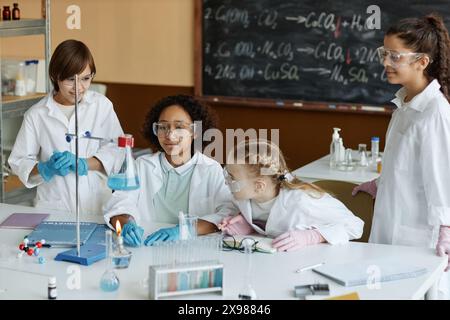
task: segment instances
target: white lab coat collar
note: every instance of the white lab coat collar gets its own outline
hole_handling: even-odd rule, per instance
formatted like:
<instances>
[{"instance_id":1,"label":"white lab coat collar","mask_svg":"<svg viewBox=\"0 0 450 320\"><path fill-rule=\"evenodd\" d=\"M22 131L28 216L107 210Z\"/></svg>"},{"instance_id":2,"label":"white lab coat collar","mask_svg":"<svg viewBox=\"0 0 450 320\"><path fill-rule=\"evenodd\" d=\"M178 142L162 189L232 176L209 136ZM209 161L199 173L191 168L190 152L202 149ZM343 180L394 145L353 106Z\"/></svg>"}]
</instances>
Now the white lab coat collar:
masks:
<instances>
[{"instance_id":1,"label":"white lab coat collar","mask_svg":"<svg viewBox=\"0 0 450 320\"><path fill-rule=\"evenodd\" d=\"M415 96L412 100L408 102L404 102L406 95L406 90L404 87L397 91L395 95L396 97L392 101L399 109L407 107L411 108L417 111L422 112L429 106L429 101L435 97L440 91L440 85L438 80L434 79L422 92Z\"/></svg>"},{"instance_id":2,"label":"white lab coat collar","mask_svg":"<svg viewBox=\"0 0 450 320\"><path fill-rule=\"evenodd\" d=\"M50 116L62 122L67 126L69 125L69 121L67 118L59 108L57 103L54 99L55 91L51 91L47 96L46 100L45 105L49 110L49 116ZM89 91L86 92L86 93L79 104L79 111L83 110L88 104L92 103L93 99L93 92Z\"/></svg>"},{"instance_id":3,"label":"white lab coat collar","mask_svg":"<svg viewBox=\"0 0 450 320\"><path fill-rule=\"evenodd\" d=\"M173 170L179 175L181 176L185 174L192 169L193 166L198 162L197 157L198 159L198 153L195 153L193 157L185 163L182 165L178 167L173 167L169 162L166 157L164 153L160 153L159 157L161 162L162 170L165 172L169 172L167 171Z\"/></svg>"},{"instance_id":4,"label":"white lab coat collar","mask_svg":"<svg viewBox=\"0 0 450 320\"><path fill-rule=\"evenodd\" d=\"M158 177L160 179L156 185L156 191L162 186L162 175L160 155L165 158L163 152L158 152L147 159L152 168L152 172L154 177ZM203 165L210 166L216 164L215 160L212 159L200 153L201 152L196 152L192 158L191 165ZM201 179L196 179L195 180L193 176L193 183L191 186L191 190L195 190L196 186L201 183ZM199 173L195 169L193 175L195 176Z\"/></svg>"},{"instance_id":5,"label":"white lab coat collar","mask_svg":"<svg viewBox=\"0 0 450 320\"><path fill-rule=\"evenodd\" d=\"M199 152L196 152L192 158L191 157L192 163L192 165L196 164L197 165L215 165L216 161L206 156ZM163 152L156 152L155 154L150 157L146 159L152 166L153 170L161 168L160 167L160 154Z\"/></svg>"}]
</instances>

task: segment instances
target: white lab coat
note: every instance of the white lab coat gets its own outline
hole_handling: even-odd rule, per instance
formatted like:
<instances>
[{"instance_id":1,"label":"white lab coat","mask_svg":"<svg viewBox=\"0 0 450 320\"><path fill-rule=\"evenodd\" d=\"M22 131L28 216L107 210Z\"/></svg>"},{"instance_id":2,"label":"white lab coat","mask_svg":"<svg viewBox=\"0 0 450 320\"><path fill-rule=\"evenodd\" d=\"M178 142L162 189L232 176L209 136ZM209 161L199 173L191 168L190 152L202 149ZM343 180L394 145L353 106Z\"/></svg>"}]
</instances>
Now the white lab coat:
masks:
<instances>
[{"instance_id":1,"label":"white lab coat","mask_svg":"<svg viewBox=\"0 0 450 320\"><path fill-rule=\"evenodd\" d=\"M55 150L62 152L69 151L75 154L75 144L73 139L71 143L66 142L66 133L75 133L75 114L71 115L70 122L56 104L53 98L53 93L49 95L30 108L25 114L24 119L8 161L13 171L27 188L37 187L37 194L34 205L39 208L75 212L75 175L72 171L64 177L56 175L49 182L45 182L40 175L29 176L32 170L38 162L49 160ZM92 136L110 139L119 137L123 132L111 101L99 93L87 91L78 107L79 133L90 131ZM80 212L84 214L101 214L102 204L111 196L111 191L106 185L106 177L98 171L88 171L88 176L79 176ZM79 139L79 156L83 158L89 158L94 156L101 161L107 174L119 168L121 158L117 147L112 144L100 144L98 140Z\"/></svg>"},{"instance_id":2,"label":"white lab coat","mask_svg":"<svg viewBox=\"0 0 450 320\"><path fill-rule=\"evenodd\" d=\"M140 189L129 191L118 191L114 192L111 198L104 208L104 215L105 221L111 228L110 221L111 217L122 214L129 214L135 219L137 223L147 225L156 222L155 215L154 200L156 195L163 185L163 175L160 160L160 152L154 154L141 156L136 161L136 166L140 182ZM191 179L189 195L189 214L198 216L203 219L203 216L211 213L218 212L224 215L237 214L238 210L233 201L232 195L225 183L222 168L218 162L198 152L193 159L195 162L195 167Z\"/></svg>"},{"instance_id":3,"label":"white lab coat","mask_svg":"<svg viewBox=\"0 0 450 320\"><path fill-rule=\"evenodd\" d=\"M244 217L258 233L274 238L290 230L303 230L316 229L331 244L341 244L353 239L357 239L362 236L364 223L361 219L355 216L338 200L328 194L324 194L321 198L313 198L307 192L300 190L281 189L279 194L272 207L264 230L252 223L252 210L250 200L245 200L237 201L240 211ZM218 215L211 215L202 218L217 224L225 217Z\"/></svg>"},{"instance_id":4,"label":"white lab coat","mask_svg":"<svg viewBox=\"0 0 450 320\"><path fill-rule=\"evenodd\" d=\"M396 98L392 100L399 108L394 112L387 131L382 173L378 181L378 187L372 227L369 241L375 243L436 248L440 225L450 225L450 105L440 90L439 82L435 79L419 94L408 103L404 103L405 90L401 89L396 93Z\"/></svg>"}]
</instances>

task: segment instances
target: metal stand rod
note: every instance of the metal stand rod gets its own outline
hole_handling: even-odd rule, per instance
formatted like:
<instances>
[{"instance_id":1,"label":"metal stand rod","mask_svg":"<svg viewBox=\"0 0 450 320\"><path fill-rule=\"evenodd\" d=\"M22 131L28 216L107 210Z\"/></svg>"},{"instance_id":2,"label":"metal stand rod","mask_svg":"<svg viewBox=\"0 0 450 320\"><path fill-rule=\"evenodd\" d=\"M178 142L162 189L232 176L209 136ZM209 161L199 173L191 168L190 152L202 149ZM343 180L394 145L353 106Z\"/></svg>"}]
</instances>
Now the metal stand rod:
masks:
<instances>
[{"instance_id":1,"label":"metal stand rod","mask_svg":"<svg viewBox=\"0 0 450 320\"><path fill-rule=\"evenodd\" d=\"M76 225L77 247L77 256L80 257L80 222L79 201L79 177L78 173L79 151L79 145L78 114L78 109L79 93L78 91L79 87L78 82L79 80L78 75L75 75L75 157L76 163L75 168L76 190L75 188L76 198Z\"/></svg>"}]
</instances>

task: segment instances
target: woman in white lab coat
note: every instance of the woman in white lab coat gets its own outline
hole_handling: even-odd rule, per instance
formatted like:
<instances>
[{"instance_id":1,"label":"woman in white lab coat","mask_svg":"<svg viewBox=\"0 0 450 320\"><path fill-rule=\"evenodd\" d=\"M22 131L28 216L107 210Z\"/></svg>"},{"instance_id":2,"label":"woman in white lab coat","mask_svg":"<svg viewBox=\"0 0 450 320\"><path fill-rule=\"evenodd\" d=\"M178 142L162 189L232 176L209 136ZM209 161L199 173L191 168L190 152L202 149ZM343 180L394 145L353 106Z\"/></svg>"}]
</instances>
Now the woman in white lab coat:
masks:
<instances>
[{"instance_id":1,"label":"woman in white lab coat","mask_svg":"<svg viewBox=\"0 0 450 320\"><path fill-rule=\"evenodd\" d=\"M376 197L374 216L369 242L436 248L439 255L450 254L450 103L450 41L448 32L441 18L434 15L429 15L421 19L405 19L388 29L384 39L384 46L378 49L389 82L404 86L397 93L393 101L398 108L393 114L387 131L382 173L378 181L372 181L357 187L354 191L367 191ZM442 280L440 288L445 297L448 290L448 283Z\"/></svg>"},{"instance_id":2,"label":"woman in white lab coat","mask_svg":"<svg viewBox=\"0 0 450 320\"><path fill-rule=\"evenodd\" d=\"M244 235L256 232L274 238L272 245L280 251L290 251L299 249L305 246L323 242L334 244L341 244L353 239L358 239L362 236L364 222L349 211L345 205L316 186L302 182L290 175L282 153L274 143L263 140L255 140L241 143L228 158L225 174L227 183L238 204L241 214L231 217L224 217L218 214L202 217L231 235ZM236 155L242 155L242 159Z\"/></svg>"},{"instance_id":3,"label":"woman in white lab coat","mask_svg":"<svg viewBox=\"0 0 450 320\"><path fill-rule=\"evenodd\" d=\"M67 40L58 45L52 56L49 67L49 74L54 90L25 113L23 122L18 134L8 162L13 171L27 188L37 187L35 206L44 209L53 209L75 213L75 142L66 142L66 133L75 133L75 117L74 113L75 95L74 75L79 75L79 103L78 116L80 133L90 132L92 136L113 139L123 134L119 121L113 109L112 103L105 96L88 90L96 71L94 60L88 48L81 41ZM102 205L111 196L111 190L106 187L106 175L121 164L115 146L101 143L97 140L79 139L79 169L80 213L101 214Z\"/></svg>"},{"instance_id":4,"label":"woman in white lab coat","mask_svg":"<svg viewBox=\"0 0 450 320\"><path fill-rule=\"evenodd\" d=\"M180 211L201 217L205 215L217 212L227 215L236 213L237 209L232 200L232 196L225 184L221 166L218 162L204 155L199 151L194 149L194 139L202 139L204 131L214 127L214 120L210 110L191 97L183 95L165 97L161 100L151 109L146 118L143 130L144 137L158 150L155 154L141 156L136 161L137 170L140 183L140 189L132 191L116 191L104 209L105 222L112 228L116 228L117 220L123 228L122 233L126 244L132 246L141 246L143 239L143 228L138 224L147 224L155 222L177 224ZM178 227L158 230L154 235L153 240L173 240L178 239ZM203 223L208 223L200 220L198 225L199 233L203 233Z\"/></svg>"}]
</instances>

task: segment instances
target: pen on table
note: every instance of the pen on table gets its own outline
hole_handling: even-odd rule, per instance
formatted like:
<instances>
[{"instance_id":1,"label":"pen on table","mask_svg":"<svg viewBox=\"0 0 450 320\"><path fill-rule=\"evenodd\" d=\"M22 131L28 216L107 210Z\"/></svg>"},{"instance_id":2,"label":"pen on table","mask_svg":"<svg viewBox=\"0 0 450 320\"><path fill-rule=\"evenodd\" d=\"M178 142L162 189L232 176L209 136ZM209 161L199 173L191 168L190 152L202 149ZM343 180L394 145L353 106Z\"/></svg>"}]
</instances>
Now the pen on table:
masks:
<instances>
[{"instance_id":1,"label":"pen on table","mask_svg":"<svg viewBox=\"0 0 450 320\"><path fill-rule=\"evenodd\" d=\"M301 268L298 269L294 272L298 273L313 269L314 268L318 267L324 264L324 262L320 263L314 265L308 266Z\"/></svg>"}]
</instances>

